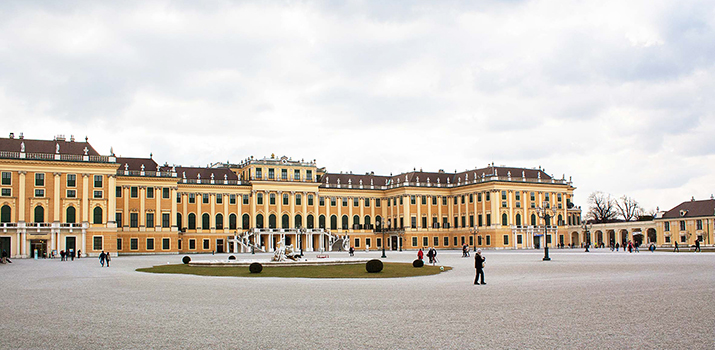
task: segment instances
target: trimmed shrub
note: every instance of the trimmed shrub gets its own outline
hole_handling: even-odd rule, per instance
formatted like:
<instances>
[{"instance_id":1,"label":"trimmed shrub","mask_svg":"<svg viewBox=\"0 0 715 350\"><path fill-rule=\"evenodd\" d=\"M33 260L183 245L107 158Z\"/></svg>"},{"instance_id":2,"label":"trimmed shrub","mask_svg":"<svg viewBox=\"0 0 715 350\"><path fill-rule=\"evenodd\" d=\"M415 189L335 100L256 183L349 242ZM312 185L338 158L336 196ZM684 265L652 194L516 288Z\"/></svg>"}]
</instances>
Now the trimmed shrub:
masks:
<instances>
[{"instance_id":1,"label":"trimmed shrub","mask_svg":"<svg viewBox=\"0 0 715 350\"><path fill-rule=\"evenodd\" d=\"M259 273L261 272L263 268L262 264L261 264L257 262L253 262L249 267L249 271L252 273Z\"/></svg>"},{"instance_id":2,"label":"trimmed shrub","mask_svg":"<svg viewBox=\"0 0 715 350\"><path fill-rule=\"evenodd\" d=\"M424 266L424 261L419 259L417 259L413 261L412 265L416 268L420 268Z\"/></svg>"},{"instance_id":3,"label":"trimmed shrub","mask_svg":"<svg viewBox=\"0 0 715 350\"><path fill-rule=\"evenodd\" d=\"M191 260L192 259L188 256L184 256L182 259L182 261L184 264L188 264Z\"/></svg>"},{"instance_id":4,"label":"trimmed shrub","mask_svg":"<svg viewBox=\"0 0 715 350\"><path fill-rule=\"evenodd\" d=\"M372 259L366 263L366 269L368 273L377 273L381 272L383 268L383 264L381 260L377 259Z\"/></svg>"},{"instance_id":5,"label":"trimmed shrub","mask_svg":"<svg viewBox=\"0 0 715 350\"><path fill-rule=\"evenodd\" d=\"M236 260L236 257L232 255L228 257L228 260Z\"/></svg>"}]
</instances>

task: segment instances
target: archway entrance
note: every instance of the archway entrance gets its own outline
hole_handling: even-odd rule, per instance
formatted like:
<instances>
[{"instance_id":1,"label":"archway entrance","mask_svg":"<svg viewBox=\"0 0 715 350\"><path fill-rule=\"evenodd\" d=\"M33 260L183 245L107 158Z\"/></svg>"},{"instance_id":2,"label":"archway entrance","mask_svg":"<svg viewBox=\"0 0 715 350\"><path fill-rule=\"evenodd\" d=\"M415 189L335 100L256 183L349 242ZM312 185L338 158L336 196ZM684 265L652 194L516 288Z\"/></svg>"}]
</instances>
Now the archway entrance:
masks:
<instances>
[{"instance_id":1,"label":"archway entrance","mask_svg":"<svg viewBox=\"0 0 715 350\"><path fill-rule=\"evenodd\" d=\"M643 244L643 233L640 231L636 231L634 232L633 233L633 241L635 245L639 245L638 246Z\"/></svg>"},{"instance_id":2,"label":"archway entrance","mask_svg":"<svg viewBox=\"0 0 715 350\"><path fill-rule=\"evenodd\" d=\"M580 243L579 239L579 235L578 232L572 232L571 237L571 242L574 246L578 246Z\"/></svg>"},{"instance_id":3,"label":"archway entrance","mask_svg":"<svg viewBox=\"0 0 715 350\"><path fill-rule=\"evenodd\" d=\"M656 230L652 228L647 229L647 233L648 243L652 243L656 244L657 242L657 237Z\"/></svg>"}]
</instances>

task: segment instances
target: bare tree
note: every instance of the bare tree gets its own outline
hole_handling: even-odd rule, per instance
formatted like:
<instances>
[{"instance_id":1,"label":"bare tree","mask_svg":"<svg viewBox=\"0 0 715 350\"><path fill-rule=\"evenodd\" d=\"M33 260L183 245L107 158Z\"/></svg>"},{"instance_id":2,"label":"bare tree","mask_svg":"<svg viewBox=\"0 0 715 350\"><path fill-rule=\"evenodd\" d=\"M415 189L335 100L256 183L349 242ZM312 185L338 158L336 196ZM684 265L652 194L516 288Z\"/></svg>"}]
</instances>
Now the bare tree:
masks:
<instances>
[{"instance_id":1,"label":"bare tree","mask_svg":"<svg viewBox=\"0 0 715 350\"><path fill-rule=\"evenodd\" d=\"M630 221L635 220L642 214L642 209L638 203L638 202L633 199L625 195L620 198L620 199L615 201L615 205L617 209L618 213L625 221Z\"/></svg>"},{"instance_id":2,"label":"bare tree","mask_svg":"<svg viewBox=\"0 0 715 350\"><path fill-rule=\"evenodd\" d=\"M611 197L610 195L599 191L597 191L588 196L589 208L587 215L587 218L595 223L605 223L614 221L618 215L616 209L615 201Z\"/></svg>"}]
</instances>

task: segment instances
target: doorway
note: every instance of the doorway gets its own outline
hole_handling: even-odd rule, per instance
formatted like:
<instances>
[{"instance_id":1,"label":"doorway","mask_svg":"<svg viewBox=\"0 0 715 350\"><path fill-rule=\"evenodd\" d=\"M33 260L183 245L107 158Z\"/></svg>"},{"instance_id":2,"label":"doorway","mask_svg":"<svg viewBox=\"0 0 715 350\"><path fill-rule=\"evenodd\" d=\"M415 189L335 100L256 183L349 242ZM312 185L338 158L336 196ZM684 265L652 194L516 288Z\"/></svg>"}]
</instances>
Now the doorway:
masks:
<instances>
[{"instance_id":1,"label":"doorway","mask_svg":"<svg viewBox=\"0 0 715 350\"><path fill-rule=\"evenodd\" d=\"M76 253L76 237L66 237L65 246L65 251L68 252L75 251Z\"/></svg>"},{"instance_id":2,"label":"doorway","mask_svg":"<svg viewBox=\"0 0 715 350\"><path fill-rule=\"evenodd\" d=\"M534 235L533 240L534 248L536 249L540 249L540 244L541 238L544 236L540 235Z\"/></svg>"},{"instance_id":3,"label":"doorway","mask_svg":"<svg viewBox=\"0 0 715 350\"><path fill-rule=\"evenodd\" d=\"M46 249L47 249L45 240L30 240L31 256L33 257L35 256L35 252L37 252L37 256L40 258L46 258Z\"/></svg>"},{"instance_id":4,"label":"doorway","mask_svg":"<svg viewBox=\"0 0 715 350\"><path fill-rule=\"evenodd\" d=\"M398 237L396 236L391 236L391 250L395 251L398 250Z\"/></svg>"},{"instance_id":5,"label":"doorway","mask_svg":"<svg viewBox=\"0 0 715 350\"><path fill-rule=\"evenodd\" d=\"M222 239L217 239L216 242L216 253L223 253L224 251L224 240Z\"/></svg>"},{"instance_id":6,"label":"doorway","mask_svg":"<svg viewBox=\"0 0 715 350\"><path fill-rule=\"evenodd\" d=\"M11 246L11 237L0 237L0 252L4 251L6 252L8 257L11 257L11 251L12 253Z\"/></svg>"}]
</instances>

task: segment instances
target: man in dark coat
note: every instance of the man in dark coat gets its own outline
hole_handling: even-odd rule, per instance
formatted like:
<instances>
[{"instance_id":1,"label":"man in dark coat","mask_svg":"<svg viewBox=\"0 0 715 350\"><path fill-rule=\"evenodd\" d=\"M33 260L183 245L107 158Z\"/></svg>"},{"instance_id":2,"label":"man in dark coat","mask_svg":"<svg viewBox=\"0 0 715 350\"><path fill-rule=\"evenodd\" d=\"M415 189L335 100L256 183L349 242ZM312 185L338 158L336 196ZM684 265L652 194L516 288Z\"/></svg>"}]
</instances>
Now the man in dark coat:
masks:
<instances>
[{"instance_id":1,"label":"man in dark coat","mask_svg":"<svg viewBox=\"0 0 715 350\"><path fill-rule=\"evenodd\" d=\"M481 250L477 250L477 252L475 255L475 264L476 274L474 282L474 285L479 285L478 281L480 276L481 276L481 283L482 285L487 284L484 282L484 278L483 265L486 259L481 255Z\"/></svg>"}]
</instances>

